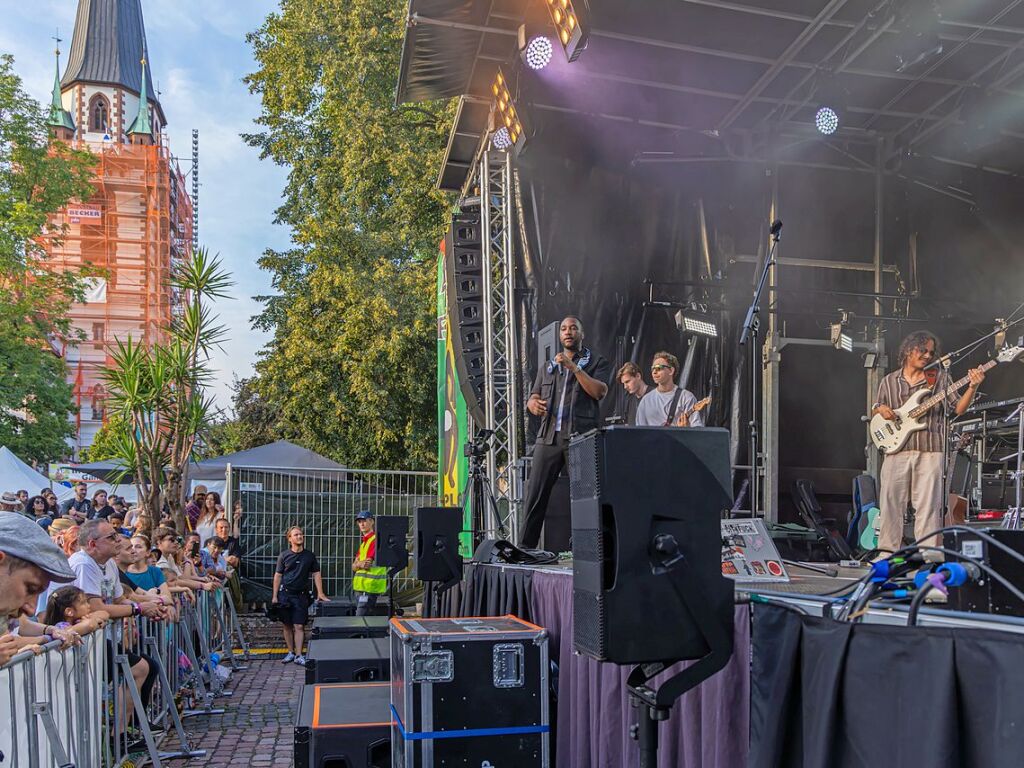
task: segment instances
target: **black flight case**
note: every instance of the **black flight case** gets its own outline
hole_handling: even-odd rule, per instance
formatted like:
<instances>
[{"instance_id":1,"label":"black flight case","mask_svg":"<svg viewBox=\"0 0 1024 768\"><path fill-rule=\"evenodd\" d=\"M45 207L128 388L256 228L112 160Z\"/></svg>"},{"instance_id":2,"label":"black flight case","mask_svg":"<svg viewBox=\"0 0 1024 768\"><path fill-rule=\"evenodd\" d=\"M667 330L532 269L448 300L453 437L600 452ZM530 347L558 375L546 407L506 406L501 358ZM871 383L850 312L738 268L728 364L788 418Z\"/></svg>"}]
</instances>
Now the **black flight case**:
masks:
<instances>
[{"instance_id":1,"label":"black flight case","mask_svg":"<svg viewBox=\"0 0 1024 768\"><path fill-rule=\"evenodd\" d=\"M324 616L314 619L310 635L311 639L343 639L387 637L389 629L389 619L385 616L367 616L363 617L349 616L330 617Z\"/></svg>"},{"instance_id":2,"label":"black flight case","mask_svg":"<svg viewBox=\"0 0 1024 768\"><path fill-rule=\"evenodd\" d=\"M392 670L391 693L393 725L392 738L392 768L432 768L436 766L515 766L519 768L548 768L550 764L548 631L513 616L480 618L422 619L391 619Z\"/></svg>"},{"instance_id":3,"label":"black flight case","mask_svg":"<svg viewBox=\"0 0 1024 768\"><path fill-rule=\"evenodd\" d=\"M294 732L294 768L390 768L390 749L391 719L389 703L389 682L364 684L306 685L301 691Z\"/></svg>"}]
</instances>

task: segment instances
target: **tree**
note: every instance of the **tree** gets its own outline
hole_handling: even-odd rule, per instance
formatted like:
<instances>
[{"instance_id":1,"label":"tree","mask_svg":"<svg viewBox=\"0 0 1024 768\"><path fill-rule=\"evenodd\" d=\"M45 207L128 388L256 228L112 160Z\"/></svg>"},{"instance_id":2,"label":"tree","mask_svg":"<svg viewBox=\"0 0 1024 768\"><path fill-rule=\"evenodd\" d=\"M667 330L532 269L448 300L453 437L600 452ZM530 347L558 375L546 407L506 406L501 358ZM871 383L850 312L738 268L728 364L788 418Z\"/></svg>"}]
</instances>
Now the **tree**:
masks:
<instances>
[{"instance_id":1,"label":"tree","mask_svg":"<svg viewBox=\"0 0 1024 768\"><path fill-rule=\"evenodd\" d=\"M233 404L231 416L212 425L208 432L206 442L206 453L211 456L220 456L257 447L280 439L279 416L276 410L259 392L256 386L257 381L256 377L241 379L236 377L232 383L233 395Z\"/></svg>"},{"instance_id":2,"label":"tree","mask_svg":"<svg viewBox=\"0 0 1024 768\"><path fill-rule=\"evenodd\" d=\"M43 237L58 241L63 233L47 228L50 217L70 202L90 197L94 159L90 153L74 151L62 142L50 142L41 106L26 94L9 55L0 55L0 361L0 442L25 459L44 462L67 454L67 439L75 433L70 417L75 411L64 363L56 354L50 339L73 340L67 313L72 302L82 297L82 274L45 269L41 261Z\"/></svg>"},{"instance_id":3,"label":"tree","mask_svg":"<svg viewBox=\"0 0 1024 768\"><path fill-rule=\"evenodd\" d=\"M168 504L180 529L184 531L183 508L187 468L197 444L201 441L215 411L212 399L205 392L212 375L209 363L209 351L224 340L224 328L217 325L210 304L212 299L225 298L231 283L217 258L200 248L190 258L176 265L172 271L171 286L186 300L168 329L168 341L147 347L131 338L117 340L111 351L112 363L103 373L112 418L121 422L123 428L111 435L115 457L121 462L126 476L132 476L139 492L139 499L153 521L158 520L163 501Z\"/></svg>"},{"instance_id":4,"label":"tree","mask_svg":"<svg viewBox=\"0 0 1024 768\"><path fill-rule=\"evenodd\" d=\"M262 297L266 308L253 322L274 334L251 386L277 415L274 437L288 437L348 465L424 468L433 464L436 424L434 376L435 303L432 266L445 225L446 195L435 188L434 173L442 157L454 108L448 103L396 107L393 95L398 76L406 0L287 0L250 39L259 68L246 81L262 99L261 132L246 137L265 157L291 169L277 221L293 228L295 247L285 252L267 251L258 263L271 272L277 296Z\"/></svg>"}]
</instances>

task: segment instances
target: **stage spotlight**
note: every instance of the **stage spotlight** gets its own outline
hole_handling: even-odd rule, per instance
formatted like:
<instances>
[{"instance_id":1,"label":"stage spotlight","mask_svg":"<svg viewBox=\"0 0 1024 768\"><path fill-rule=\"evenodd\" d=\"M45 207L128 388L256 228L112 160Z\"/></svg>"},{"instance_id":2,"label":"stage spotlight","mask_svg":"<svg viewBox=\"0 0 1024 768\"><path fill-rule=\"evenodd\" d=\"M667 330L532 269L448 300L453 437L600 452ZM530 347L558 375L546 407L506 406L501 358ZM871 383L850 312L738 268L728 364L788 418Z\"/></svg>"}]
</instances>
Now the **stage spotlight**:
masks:
<instances>
[{"instance_id":1,"label":"stage spotlight","mask_svg":"<svg viewBox=\"0 0 1024 768\"><path fill-rule=\"evenodd\" d=\"M550 39L544 35L534 35L526 44L523 48L523 54L526 65L534 70L540 70L546 67L551 61L553 54L553 46Z\"/></svg>"},{"instance_id":2,"label":"stage spotlight","mask_svg":"<svg viewBox=\"0 0 1024 768\"><path fill-rule=\"evenodd\" d=\"M844 331L850 320L853 314L844 310L840 310L841 320L830 324L830 342L838 350L849 352L853 352L854 348L854 341L852 337Z\"/></svg>"},{"instance_id":3,"label":"stage spotlight","mask_svg":"<svg viewBox=\"0 0 1024 768\"><path fill-rule=\"evenodd\" d=\"M817 110L815 114L815 126L819 132L825 135L831 135L835 133L839 126L840 121L838 112L832 107L827 105L822 105Z\"/></svg>"},{"instance_id":4,"label":"stage spotlight","mask_svg":"<svg viewBox=\"0 0 1024 768\"><path fill-rule=\"evenodd\" d=\"M526 142L526 135L523 117L520 110L513 100L509 82L499 66L491 88L499 128L504 127L508 135L509 147L517 153L521 152Z\"/></svg>"},{"instance_id":5,"label":"stage spotlight","mask_svg":"<svg viewBox=\"0 0 1024 768\"><path fill-rule=\"evenodd\" d=\"M585 10L585 0L545 0L559 39L568 61L572 62L576 60L585 48L588 40L587 22L580 14L576 6L581 10Z\"/></svg>"},{"instance_id":6,"label":"stage spotlight","mask_svg":"<svg viewBox=\"0 0 1024 768\"><path fill-rule=\"evenodd\" d=\"M718 329L713 317L705 313L694 312L687 310L680 310L675 314L676 325L680 332L713 337L718 337Z\"/></svg>"},{"instance_id":7,"label":"stage spotlight","mask_svg":"<svg viewBox=\"0 0 1024 768\"><path fill-rule=\"evenodd\" d=\"M513 145L508 130L505 126L501 126L492 134L492 144L493 148L502 151L507 150Z\"/></svg>"}]
</instances>

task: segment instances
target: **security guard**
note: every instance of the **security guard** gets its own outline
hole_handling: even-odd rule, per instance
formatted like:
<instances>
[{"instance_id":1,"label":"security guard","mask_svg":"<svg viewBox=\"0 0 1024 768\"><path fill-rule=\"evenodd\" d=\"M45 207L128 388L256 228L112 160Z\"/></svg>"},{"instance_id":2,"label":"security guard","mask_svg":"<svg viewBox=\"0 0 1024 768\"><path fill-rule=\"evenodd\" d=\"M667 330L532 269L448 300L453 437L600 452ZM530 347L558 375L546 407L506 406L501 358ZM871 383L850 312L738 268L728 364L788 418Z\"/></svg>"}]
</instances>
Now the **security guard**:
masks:
<instances>
[{"instance_id":1,"label":"security guard","mask_svg":"<svg viewBox=\"0 0 1024 768\"><path fill-rule=\"evenodd\" d=\"M353 589L358 599L356 616L368 616L375 606L379 596L387 591L387 567L374 567L376 551L376 539L374 515L370 510L363 510L356 514L356 522L362 535L360 546L352 566L355 575L353 579Z\"/></svg>"}]
</instances>

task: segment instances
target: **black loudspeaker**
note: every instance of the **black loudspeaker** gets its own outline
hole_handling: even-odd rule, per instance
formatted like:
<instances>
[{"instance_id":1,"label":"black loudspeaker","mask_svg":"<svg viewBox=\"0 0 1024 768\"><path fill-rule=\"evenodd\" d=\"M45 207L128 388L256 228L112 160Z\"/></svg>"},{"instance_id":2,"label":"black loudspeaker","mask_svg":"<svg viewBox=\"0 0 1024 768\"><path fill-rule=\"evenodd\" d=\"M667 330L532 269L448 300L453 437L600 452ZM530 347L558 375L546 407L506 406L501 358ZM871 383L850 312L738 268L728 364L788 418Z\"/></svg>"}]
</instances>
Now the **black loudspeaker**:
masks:
<instances>
[{"instance_id":1,"label":"black loudspeaker","mask_svg":"<svg viewBox=\"0 0 1024 768\"><path fill-rule=\"evenodd\" d=\"M420 581L443 582L456 581L462 578L463 566L462 559L459 553L459 536L462 531L463 510L458 507L421 507L415 509L415 575Z\"/></svg>"},{"instance_id":2,"label":"black loudspeaker","mask_svg":"<svg viewBox=\"0 0 1024 768\"><path fill-rule=\"evenodd\" d=\"M375 564L380 567L386 567L390 569L404 570L408 565L407 537L409 528L409 518L404 516L378 516L375 522L375 527L377 536L376 545Z\"/></svg>"},{"instance_id":3,"label":"black loudspeaker","mask_svg":"<svg viewBox=\"0 0 1024 768\"><path fill-rule=\"evenodd\" d=\"M300 694L294 730L294 768L391 768L391 740L390 684L386 682L345 685L305 685Z\"/></svg>"},{"instance_id":4,"label":"black loudspeaker","mask_svg":"<svg viewBox=\"0 0 1024 768\"><path fill-rule=\"evenodd\" d=\"M1024 565L1020 558L1024 553L1024 530L990 528L977 531L948 531L944 533L943 547L984 563L1017 587L1024 582ZM963 612L1000 614L1019 617L1024 615L1024 604L1000 583L984 571L980 579L950 590L947 604L935 606ZM978 533L986 534L1013 552L1008 552L978 535ZM952 556L947 556L947 560L957 560Z\"/></svg>"},{"instance_id":5,"label":"black loudspeaker","mask_svg":"<svg viewBox=\"0 0 1024 768\"><path fill-rule=\"evenodd\" d=\"M627 664L699 658L725 645L731 654L734 587L721 573L721 515L732 507L728 432L723 429L613 426L595 430L572 441L569 452L574 568L573 595L575 649L599 660Z\"/></svg>"},{"instance_id":6,"label":"black loudspeaker","mask_svg":"<svg viewBox=\"0 0 1024 768\"><path fill-rule=\"evenodd\" d=\"M537 365L539 370L543 369L562 349L562 345L559 337L560 321L555 321L540 329L537 333Z\"/></svg>"},{"instance_id":7,"label":"black loudspeaker","mask_svg":"<svg viewBox=\"0 0 1024 768\"><path fill-rule=\"evenodd\" d=\"M484 285L480 209L473 209L453 215L451 227L446 235L445 250L446 292L449 326L459 384L469 412L477 423L484 423L485 382L483 329L484 325L483 309Z\"/></svg>"}]
</instances>

